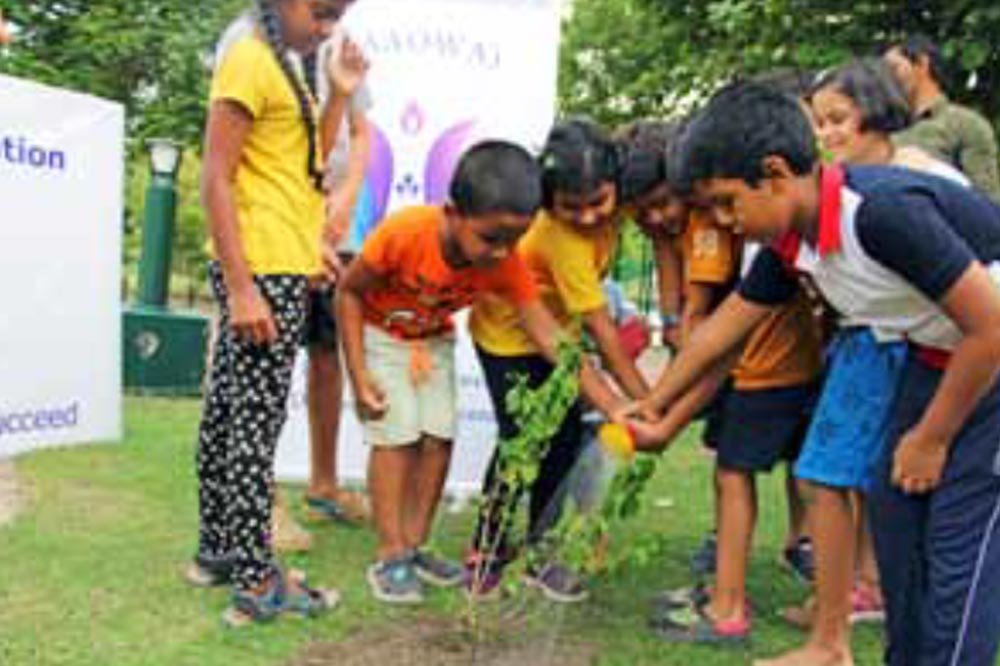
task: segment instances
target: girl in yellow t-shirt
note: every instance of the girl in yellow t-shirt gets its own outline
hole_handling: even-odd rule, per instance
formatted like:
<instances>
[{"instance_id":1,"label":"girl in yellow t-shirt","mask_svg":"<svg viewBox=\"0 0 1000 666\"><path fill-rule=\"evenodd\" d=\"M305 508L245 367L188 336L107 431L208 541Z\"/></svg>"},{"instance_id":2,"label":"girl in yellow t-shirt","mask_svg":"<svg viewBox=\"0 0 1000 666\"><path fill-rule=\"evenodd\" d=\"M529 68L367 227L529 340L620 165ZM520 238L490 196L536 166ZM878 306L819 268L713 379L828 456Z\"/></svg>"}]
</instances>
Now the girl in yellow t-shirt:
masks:
<instances>
[{"instance_id":1,"label":"girl in yellow t-shirt","mask_svg":"<svg viewBox=\"0 0 1000 666\"><path fill-rule=\"evenodd\" d=\"M203 198L209 222L213 260L209 274L221 313L200 429L198 455L200 533L198 552L186 576L195 585L233 584L233 604L223 618L232 625L269 619L284 611L312 615L333 606L335 594L307 587L302 575L284 574L274 563L270 539L274 452L283 421L294 356L303 332L307 279L321 271L320 244L323 219L322 164L335 136L344 104L330 102L320 111L289 53L310 54L328 35L347 3L343 0L256 0L253 30L237 38L225 51L213 77L205 143ZM338 96L351 93L363 76L364 62L359 56L325 73Z\"/></svg>"},{"instance_id":2,"label":"girl in yellow t-shirt","mask_svg":"<svg viewBox=\"0 0 1000 666\"><path fill-rule=\"evenodd\" d=\"M615 217L618 161L615 145L597 125L585 120L568 120L553 127L540 158L543 183L544 207L516 248L538 285L540 298L565 331L578 338L584 328L597 345L605 366L629 395L638 398L646 394L648 388L623 345L608 308L602 283L613 257L618 231ZM473 305L470 326L498 422L501 440L516 435L518 428L504 400L517 375L526 375L533 386L542 383L552 371L552 366L531 341L512 302L499 296L484 295ZM576 463L583 444L581 405L577 402L559 428L540 467L539 476L530 489L529 542L537 545L558 519L568 476ZM474 578L471 592L484 595L496 590L506 559L505 535L497 506L489 505L483 511L473 539L473 552L468 565L470 571L487 572ZM586 598L586 590L576 573L554 562L530 570L530 583L556 602L575 602ZM487 496L504 497L496 485L496 457L487 476Z\"/></svg>"}]
</instances>

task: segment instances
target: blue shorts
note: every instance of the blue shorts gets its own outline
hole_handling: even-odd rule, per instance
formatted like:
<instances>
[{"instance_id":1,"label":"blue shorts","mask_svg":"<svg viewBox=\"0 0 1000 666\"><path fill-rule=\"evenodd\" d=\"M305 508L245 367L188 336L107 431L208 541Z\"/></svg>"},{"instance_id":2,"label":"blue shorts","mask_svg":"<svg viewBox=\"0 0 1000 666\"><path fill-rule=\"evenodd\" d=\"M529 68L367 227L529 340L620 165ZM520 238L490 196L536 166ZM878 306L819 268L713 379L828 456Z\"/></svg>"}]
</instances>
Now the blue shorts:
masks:
<instances>
[{"instance_id":1,"label":"blue shorts","mask_svg":"<svg viewBox=\"0 0 1000 666\"><path fill-rule=\"evenodd\" d=\"M829 487L868 491L875 462L885 443L893 404L906 359L907 347L905 342L879 343L868 328L848 328L838 333L830 345L824 384L795 469L795 477Z\"/></svg>"}]
</instances>

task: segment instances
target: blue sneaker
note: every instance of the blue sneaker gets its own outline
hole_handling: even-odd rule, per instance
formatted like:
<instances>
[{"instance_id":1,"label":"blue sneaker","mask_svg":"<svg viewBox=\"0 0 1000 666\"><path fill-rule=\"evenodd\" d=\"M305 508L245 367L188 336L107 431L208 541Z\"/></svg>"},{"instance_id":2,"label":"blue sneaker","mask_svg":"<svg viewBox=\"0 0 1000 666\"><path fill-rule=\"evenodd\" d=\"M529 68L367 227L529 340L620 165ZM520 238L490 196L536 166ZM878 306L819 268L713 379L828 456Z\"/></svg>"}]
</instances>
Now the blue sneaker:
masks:
<instances>
[{"instance_id":1,"label":"blue sneaker","mask_svg":"<svg viewBox=\"0 0 1000 666\"><path fill-rule=\"evenodd\" d=\"M697 578L701 578L714 575L716 566L717 537L714 531L708 534L702 544L695 553L691 556L690 565L691 573Z\"/></svg>"},{"instance_id":2,"label":"blue sneaker","mask_svg":"<svg viewBox=\"0 0 1000 666\"><path fill-rule=\"evenodd\" d=\"M412 553L412 564L416 574L424 583L438 587L455 587L461 585L465 579L465 568L456 562L440 557L425 549L418 549Z\"/></svg>"},{"instance_id":3,"label":"blue sneaker","mask_svg":"<svg viewBox=\"0 0 1000 666\"><path fill-rule=\"evenodd\" d=\"M411 554L397 558L376 562L368 568L366 577L375 598L386 603L395 604L417 604L424 601L424 594L423 585L417 575L413 563Z\"/></svg>"}]
</instances>

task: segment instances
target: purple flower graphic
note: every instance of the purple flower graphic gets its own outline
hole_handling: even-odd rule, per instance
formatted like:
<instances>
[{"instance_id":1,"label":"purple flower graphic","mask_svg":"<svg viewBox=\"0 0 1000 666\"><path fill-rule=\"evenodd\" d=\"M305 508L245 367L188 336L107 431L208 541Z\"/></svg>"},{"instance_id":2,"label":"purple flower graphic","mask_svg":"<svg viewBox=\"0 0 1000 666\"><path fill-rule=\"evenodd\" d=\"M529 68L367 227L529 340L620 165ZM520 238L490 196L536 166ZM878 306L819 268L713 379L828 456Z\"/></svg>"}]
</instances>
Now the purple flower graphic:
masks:
<instances>
[{"instance_id":1,"label":"purple flower graphic","mask_svg":"<svg viewBox=\"0 0 1000 666\"><path fill-rule=\"evenodd\" d=\"M427 203L438 204L444 202L448 197L450 182L460 159L465 150L471 145L474 139L473 130L477 122L473 119L460 122L445 131L434 143L428 154L425 164L424 185L424 198Z\"/></svg>"},{"instance_id":2,"label":"purple flower graphic","mask_svg":"<svg viewBox=\"0 0 1000 666\"><path fill-rule=\"evenodd\" d=\"M400 119L401 127L405 133L412 136L420 133L425 124L425 115L419 104L415 101L411 101L405 109Z\"/></svg>"},{"instance_id":3,"label":"purple flower graphic","mask_svg":"<svg viewBox=\"0 0 1000 666\"><path fill-rule=\"evenodd\" d=\"M370 188L373 201L373 208L374 222L380 220L386 212L394 175L394 157L392 147L387 136L375 123L371 123L372 133L372 143L369 163L366 173L367 184Z\"/></svg>"}]
</instances>

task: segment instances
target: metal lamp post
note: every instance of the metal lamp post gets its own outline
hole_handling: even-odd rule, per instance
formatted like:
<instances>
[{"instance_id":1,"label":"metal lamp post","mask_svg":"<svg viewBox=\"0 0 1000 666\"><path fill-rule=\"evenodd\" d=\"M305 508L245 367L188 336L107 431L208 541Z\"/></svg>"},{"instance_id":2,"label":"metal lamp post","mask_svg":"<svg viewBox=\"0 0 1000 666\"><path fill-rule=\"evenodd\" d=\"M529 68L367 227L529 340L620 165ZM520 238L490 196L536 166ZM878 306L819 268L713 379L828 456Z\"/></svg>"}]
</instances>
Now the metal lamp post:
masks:
<instances>
[{"instance_id":1,"label":"metal lamp post","mask_svg":"<svg viewBox=\"0 0 1000 666\"><path fill-rule=\"evenodd\" d=\"M146 193L143 225L142 248L139 271L138 304L151 307L166 307L168 298L172 244L175 228L177 196L176 181L182 157L182 147L169 139L152 139L147 142L150 154L151 176Z\"/></svg>"},{"instance_id":2,"label":"metal lamp post","mask_svg":"<svg viewBox=\"0 0 1000 666\"><path fill-rule=\"evenodd\" d=\"M124 311L124 383L127 388L149 392L180 394L196 394L200 389L205 366L205 354L209 319L197 313L172 311L168 308L170 273L177 204L177 177L181 163L182 146L168 139L153 139L148 141L151 175L145 199L137 302Z\"/></svg>"}]
</instances>

